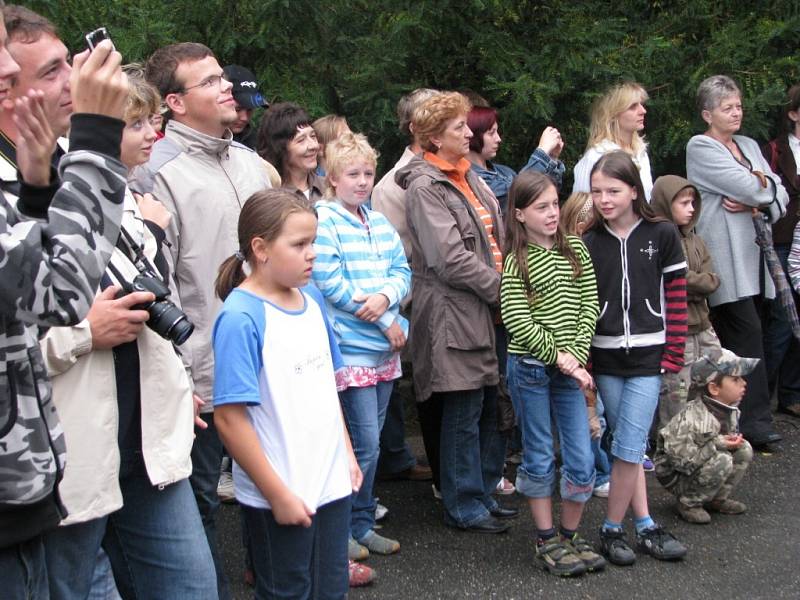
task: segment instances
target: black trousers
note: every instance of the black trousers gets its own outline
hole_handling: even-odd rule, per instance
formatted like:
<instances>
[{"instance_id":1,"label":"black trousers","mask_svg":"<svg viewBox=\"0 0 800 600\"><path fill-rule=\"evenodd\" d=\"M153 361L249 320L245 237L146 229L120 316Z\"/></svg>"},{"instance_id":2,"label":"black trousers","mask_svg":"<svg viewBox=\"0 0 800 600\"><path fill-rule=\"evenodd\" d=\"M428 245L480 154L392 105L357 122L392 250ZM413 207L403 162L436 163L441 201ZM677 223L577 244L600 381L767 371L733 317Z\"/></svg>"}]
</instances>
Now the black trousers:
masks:
<instances>
[{"instance_id":1,"label":"black trousers","mask_svg":"<svg viewBox=\"0 0 800 600\"><path fill-rule=\"evenodd\" d=\"M752 443L757 444L763 442L767 436L774 432L769 391L765 363L761 321L753 298L745 298L737 301L719 305L712 308L710 314L711 320L722 346L742 357L759 358L760 362L754 371L746 377L747 389L741 405L740 432Z\"/></svg>"}]
</instances>

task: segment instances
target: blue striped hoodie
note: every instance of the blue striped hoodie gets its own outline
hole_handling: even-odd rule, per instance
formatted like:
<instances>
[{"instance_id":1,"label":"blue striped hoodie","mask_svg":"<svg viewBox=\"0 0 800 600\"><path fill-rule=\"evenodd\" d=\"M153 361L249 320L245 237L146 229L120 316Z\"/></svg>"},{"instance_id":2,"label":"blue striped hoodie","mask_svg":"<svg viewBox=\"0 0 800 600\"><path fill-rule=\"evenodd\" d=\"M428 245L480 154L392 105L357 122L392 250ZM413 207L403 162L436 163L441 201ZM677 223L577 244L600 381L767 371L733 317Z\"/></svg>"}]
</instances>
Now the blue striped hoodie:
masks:
<instances>
[{"instance_id":1,"label":"blue striped hoodie","mask_svg":"<svg viewBox=\"0 0 800 600\"><path fill-rule=\"evenodd\" d=\"M411 275L400 238L395 229L384 216L363 206L359 207L364 223L335 200L323 200L316 204L319 219L315 249L317 256L313 269L313 281L324 296L342 354L346 365L375 367L389 359L392 353L390 345L383 333L396 321L408 335L408 321L398 313L400 302L409 290ZM368 323L353 315L363 304L352 299L362 294L383 293L389 300L389 308L376 323Z\"/></svg>"}]
</instances>

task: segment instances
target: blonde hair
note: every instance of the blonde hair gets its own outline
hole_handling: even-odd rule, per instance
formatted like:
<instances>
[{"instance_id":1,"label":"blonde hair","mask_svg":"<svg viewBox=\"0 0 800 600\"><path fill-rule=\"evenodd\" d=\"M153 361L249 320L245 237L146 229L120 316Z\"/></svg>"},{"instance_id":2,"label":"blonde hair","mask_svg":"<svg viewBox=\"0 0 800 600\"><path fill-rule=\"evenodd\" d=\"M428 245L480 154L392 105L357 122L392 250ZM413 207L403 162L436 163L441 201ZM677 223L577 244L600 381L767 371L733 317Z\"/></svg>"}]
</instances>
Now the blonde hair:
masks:
<instances>
[{"instance_id":1,"label":"blonde hair","mask_svg":"<svg viewBox=\"0 0 800 600\"><path fill-rule=\"evenodd\" d=\"M331 176L337 177L349 166L359 159L368 162L374 169L377 163L378 153L372 148L363 134L350 132L344 134L326 145L325 156L327 170L325 182L325 198L333 198L337 194L331 183Z\"/></svg>"},{"instance_id":2,"label":"blonde hair","mask_svg":"<svg viewBox=\"0 0 800 600\"><path fill-rule=\"evenodd\" d=\"M623 141L620 133L618 116L632 105L638 102L645 103L649 97L645 89L636 82L623 82L612 87L596 100L592 106L590 130L587 150L607 139L621 146ZM633 155L638 155L645 146L645 142L643 138L638 132L634 132L631 143Z\"/></svg>"},{"instance_id":3,"label":"blonde hair","mask_svg":"<svg viewBox=\"0 0 800 600\"><path fill-rule=\"evenodd\" d=\"M153 85L146 81L144 66L138 63L131 63L121 67L128 80L128 95L123 118L126 122L133 121L152 114L160 114L161 106L161 98L159 93Z\"/></svg>"},{"instance_id":4,"label":"blonde hair","mask_svg":"<svg viewBox=\"0 0 800 600\"><path fill-rule=\"evenodd\" d=\"M312 127L316 133L318 142L326 145L330 143L338 137L343 126L349 130L349 126L344 116L330 114L322 117L316 120L312 123Z\"/></svg>"},{"instance_id":5,"label":"blonde hair","mask_svg":"<svg viewBox=\"0 0 800 600\"><path fill-rule=\"evenodd\" d=\"M415 109L412 119L414 132L422 148L430 152L437 152L437 147L432 143L431 138L442 134L449 121L462 115L466 118L472 107L468 99L462 94L458 92L443 92L429 98Z\"/></svg>"},{"instance_id":6,"label":"blonde hair","mask_svg":"<svg viewBox=\"0 0 800 600\"><path fill-rule=\"evenodd\" d=\"M586 192L573 192L567 199L561 208L560 217L560 224L568 235L581 236L578 227L581 224L590 224L593 219L593 202L590 194Z\"/></svg>"}]
</instances>

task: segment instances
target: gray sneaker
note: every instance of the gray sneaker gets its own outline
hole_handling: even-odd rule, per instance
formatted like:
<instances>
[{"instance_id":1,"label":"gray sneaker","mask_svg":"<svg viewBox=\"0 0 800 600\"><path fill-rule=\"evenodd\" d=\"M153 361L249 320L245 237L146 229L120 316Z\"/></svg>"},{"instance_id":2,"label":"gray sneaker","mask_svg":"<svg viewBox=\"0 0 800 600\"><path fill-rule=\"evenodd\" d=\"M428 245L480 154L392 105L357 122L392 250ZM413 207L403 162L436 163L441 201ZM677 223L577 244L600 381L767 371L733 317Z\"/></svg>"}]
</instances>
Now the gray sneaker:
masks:
<instances>
[{"instance_id":1,"label":"gray sneaker","mask_svg":"<svg viewBox=\"0 0 800 600\"><path fill-rule=\"evenodd\" d=\"M672 535L662 528L657 526L637 533L637 546L640 551L650 555L659 560L669 561L682 559L687 554L687 548Z\"/></svg>"},{"instance_id":2,"label":"gray sneaker","mask_svg":"<svg viewBox=\"0 0 800 600\"><path fill-rule=\"evenodd\" d=\"M620 566L628 566L634 564L636 558L634 552L628 544L625 538L625 534L623 530L605 529L601 528L599 533L600 537L599 552L603 555L613 564Z\"/></svg>"}]
</instances>

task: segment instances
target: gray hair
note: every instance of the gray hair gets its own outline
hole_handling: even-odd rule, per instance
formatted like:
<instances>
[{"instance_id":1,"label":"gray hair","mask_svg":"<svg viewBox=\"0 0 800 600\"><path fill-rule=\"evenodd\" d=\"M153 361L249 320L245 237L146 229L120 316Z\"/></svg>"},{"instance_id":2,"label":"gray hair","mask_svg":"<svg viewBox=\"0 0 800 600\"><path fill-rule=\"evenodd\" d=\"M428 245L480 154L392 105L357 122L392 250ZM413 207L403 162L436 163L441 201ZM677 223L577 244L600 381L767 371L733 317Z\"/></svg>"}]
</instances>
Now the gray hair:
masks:
<instances>
[{"instance_id":1,"label":"gray hair","mask_svg":"<svg viewBox=\"0 0 800 600\"><path fill-rule=\"evenodd\" d=\"M399 130L405 134L410 138L412 137L410 126L415 109L428 99L441 92L428 88L419 88L403 96L399 101L396 108Z\"/></svg>"},{"instance_id":2,"label":"gray hair","mask_svg":"<svg viewBox=\"0 0 800 600\"><path fill-rule=\"evenodd\" d=\"M700 112L706 110L710 111L719 106L725 98L735 95L741 96L741 92L735 81L730 77L723 75L714 75L703 80L700 84L697 91L697 105Z\"/></svg>"}]
</instances>

